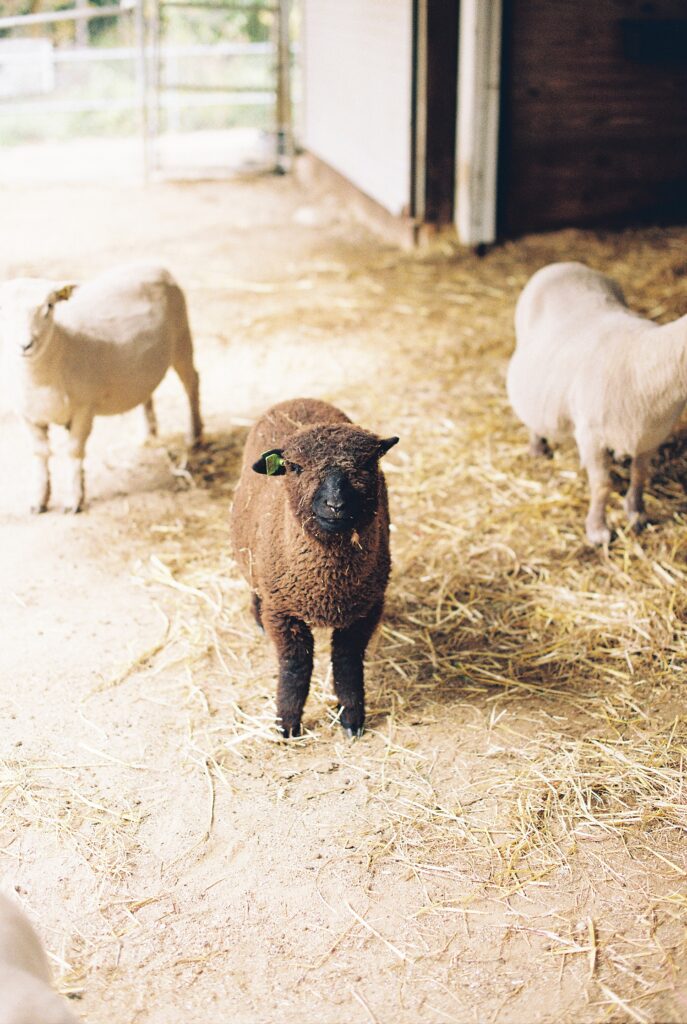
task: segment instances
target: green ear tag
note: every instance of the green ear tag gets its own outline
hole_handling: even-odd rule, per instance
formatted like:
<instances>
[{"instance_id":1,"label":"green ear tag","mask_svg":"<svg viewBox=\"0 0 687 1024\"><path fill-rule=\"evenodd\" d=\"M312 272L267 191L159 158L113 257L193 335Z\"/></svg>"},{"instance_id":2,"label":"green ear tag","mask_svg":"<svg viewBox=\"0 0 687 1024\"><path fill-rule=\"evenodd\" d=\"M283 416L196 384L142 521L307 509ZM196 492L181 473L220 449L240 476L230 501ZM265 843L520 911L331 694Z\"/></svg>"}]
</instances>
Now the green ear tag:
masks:
<instances>
[{"instance_id":1,"label":"green ear tag","mask_svg":"<svg viewBox=\"0 0 687 1024\"><path fill-rule=\"evenodd\" d=\"M265 455L266 475L276 475L284 465L284 459L279 455L275 453Z\"/></svg>"}]
</instances>

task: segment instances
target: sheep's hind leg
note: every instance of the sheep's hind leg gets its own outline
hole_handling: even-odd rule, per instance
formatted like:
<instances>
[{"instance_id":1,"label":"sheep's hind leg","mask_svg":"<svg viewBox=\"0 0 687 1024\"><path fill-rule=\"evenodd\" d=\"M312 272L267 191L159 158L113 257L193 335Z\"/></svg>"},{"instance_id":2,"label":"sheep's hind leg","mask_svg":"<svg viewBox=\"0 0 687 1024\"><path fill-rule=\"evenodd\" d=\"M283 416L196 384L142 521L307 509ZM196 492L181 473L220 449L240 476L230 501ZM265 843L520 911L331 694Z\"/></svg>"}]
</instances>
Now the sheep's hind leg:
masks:
<instances>
[{"instance_id":1,"label":"sheep's hind leg","mask_svg":"<svg viewBox=\"0 0 687 1024\"><path fill-rule=\"evenodd\" d=\"M267 613L263 611L263 620L266 631L275 644L277 651L279 666L279 675L277 691L277 715L284 738L297 737L301 735L301 721L303 709L308 695L313 665L314 642L310 629L303 621L295 617Z\"/></svg>"},{"instance_id":2,"label":"sheep's hind leg","mask_svg":"<svg viewBox=\"0 0 687 1024\"><path fill-rule=\"evenodd\" d=\"M587 471L591 495L589 509L586 520L586 536L593 545L600 545L609 543L611 539L611 532L606 523L605 513L611 490L610 467L610 455L608 451L589 441L581 441L578 437L577 442L582 464Z\"/></svg>"},{"instance_id":3,"label":"sheep's hind leg","mask_svg":"<svg viewBox=\"0 0 687 1024\"><path fill-rule=\"evenodd\" d=\"M68 450L71 468L70 483L71 500L64 511L68 513L79 513L83 508L85 495L83 462L85 453L85 447L93 425L93 414L90 409L83 409L75 413L69 426L69 441Z\"/></svg>"},{"instance_id":4,"label":"sheep's hind leg","mask_svg":"<svg viewBox=\"0 0 687 1024\"><path fill-rule=\"evenodd\" d=\"M202 440L203 426L200 411L199 384L199 376L193 362L193 352L190 338L187 344L178 345L173 364L175 370L180 379L188 398L190 410L190 427L187 437L188 442L191 447L199 445Z\"/></svg>"},{"instance_id":5,"label":"sheep's hind leg","mask_svg":"<svg viewBox=\"0 0 687 1024\"><path fill-rule=\"evenodd\" d=\"M34 475L30 511L36 515L47 511L50 496L49 459L49 446L48 425L25 421L28 429L32 443L33 453L33 467Z\"/></svg>"},{"instance_id":6,"label":"sheep's hind leg","mask_svg":"<svg viewBox=\"0 0 687 1024\"><path fill-rule=\"evenodd\" d=\"M624 505L630 525L635 532L640 532L646 524L647 520L644 504L643 492L654 451L652 450L635 456L632 460L631 469L630 484L624 500Z\"/></svg>"},{"instance_id":7,"label":"sheep's hind leg","mask_svg":"<svg viewBox=\"0 0 687 1024\"><path fill-rule=\"evenodd\" d=\"M535 457L541 457L552 458L553 453L546 439L533 431L529 431L529 454Z\"/></svg>"},{"instance_id":8,"label":"sheep's hind leg","mask_svg":"<svg viewBox=\"0 0 687 1024\"><path fill-rule=\"evenodd\" d=\"M344 629L334 629L332 639L332 663L335 692L339 702L339 718L341 726L348 737L353 738L360 737L364 731L365 713L364 674L364 657L367 646L380 620L384 604L379 601L365 617L354 622L351 626Z\"/></svg>"}]
</instances>

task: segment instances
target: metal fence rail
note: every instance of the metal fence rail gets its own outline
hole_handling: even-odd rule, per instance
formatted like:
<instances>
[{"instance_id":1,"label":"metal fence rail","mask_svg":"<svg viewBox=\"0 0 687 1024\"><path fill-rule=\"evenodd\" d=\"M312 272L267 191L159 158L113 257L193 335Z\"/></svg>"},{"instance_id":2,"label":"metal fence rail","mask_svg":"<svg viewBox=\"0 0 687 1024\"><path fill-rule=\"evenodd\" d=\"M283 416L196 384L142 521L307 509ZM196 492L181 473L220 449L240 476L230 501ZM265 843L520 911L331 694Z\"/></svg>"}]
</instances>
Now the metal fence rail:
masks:
<instances>
[{"instance_id":1,"label":"metal fence rail","mask_svg":"<svg viewBox=\"0 0 687 1024\"><path fill-rule=\"evenodd\" d=\"M137 0L131 0L118 5L109 5L105 7L87 7L75 9L66 9L60 11L8 16L0 17L0 29L4 29L70 21L80 21L122 15L128 15L134 12L137 5Z\"/></svg>"},{"instance_id":2,"label":"metal fence rail","mask_svg":"<svg viewBox=\"0 0 687 1024\"><path fill-rule=\"evenodd\" d=\"M269 55L273 49L270 43L253 43L220 42L208 44L181 44L167 45L162 48L163 55L176 57L213 55L224 56ZM84 47L65 50L55 49L53 53L53 60L59 62L134 59L139 51L132 47Z\"/></svg>"},{"instance_id":3,"label":"metal fence rail","mask_svg":"<svg viewBox=\"0 0 687 1024\"><path fill-rule=\"evenodd\" d=\"M59 85L36 90L25 88L23 95L4 95L0 100L0 117L8 132L22 133L21 121L15 129L6 116L14 114L20 117L137 111L146 179L156 163L156 142L163 137L163 123L178 130L180 113L187 108L262 108L272 110L277 148L277 162L281 170L290 150L290 127L288 20L290 0L254 0L249 4L228 0L122 0L102 7L89 6L50 12L0 17L0 30L115 17L133 18L135 45L110 47L53 47L48 59L53 69L116 62L121 66L131 63L131 76L102 70L80 80L77 75L60 75ZM170 43L161 37L165 8L205 11L265 11L275 17L276 32L271 42ZM248 81L232 80L232 72L218 64L219 74L207 62L213 58L252 58L273 59L268 79L263 68L249 72ZM217 116L208 112L208 116L194 115L192 121L198 131L204 124L217 125ZM5 57L6 65L30 62L33 55L17 52ZM189 74L185 60L197 58L202 71ZM265 124L264 116L258 116L258 125ZM244 121L240 114L234 124Z\"/></svg>"},{"instance_id":4,"label":"metal fence rail","mask_svg":"<svg viewBox=\"0 0 687 1024\"><path fill-rule=\"evenodd\" d=\"M276 88L263 89L237 85L196 85L189 83L166 81L164 87L165 91L184 95L182 100L169 95L159 95L158 102L164 108L222 106L231 101L233 106L274 106L276 99ZM130 110L139 107L140 99L123 97L85 97L77 99L47 99L42 96L36 99L0 98L0 113L22 111L35 113L119 110ZM173 67L176 60L186 57L215 57L250 56L265 57L270 55L273 49L269 43L226 43L169 45L159 49L159 58L163 65ZM52 62L61 66L115 62L131 62L133 66L140 57L140 50L135 47L54 49L51 55ZM34 53L13 53L1 58L0 62L31 63L34 59ZM147 47L145 57L148 62L152 59L153 51Z\"/></svg>"}]
</instances>

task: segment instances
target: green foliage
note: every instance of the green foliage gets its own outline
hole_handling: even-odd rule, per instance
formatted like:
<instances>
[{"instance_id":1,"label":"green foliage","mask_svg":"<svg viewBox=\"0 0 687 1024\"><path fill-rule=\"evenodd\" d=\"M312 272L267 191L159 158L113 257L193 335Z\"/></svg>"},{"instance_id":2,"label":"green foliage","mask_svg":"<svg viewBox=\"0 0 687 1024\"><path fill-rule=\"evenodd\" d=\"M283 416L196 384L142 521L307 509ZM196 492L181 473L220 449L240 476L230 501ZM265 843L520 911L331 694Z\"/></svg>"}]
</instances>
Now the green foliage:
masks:
<instances>
[{"instance_id":1,"label":"green foliage","mask_svg":"<svg viewBox=\"0 0 687 1024\"><path fill-rule=\"evenodd\" d=\"M119 17L115 16L92 19L88 23L88 32L89 42L93 45L108 45L107 38L113 29L118 28ZM114 0L88 0L92 6L107 6L112 4ZM131 18L132 14L126 17Z\"/></svg>"},{"instance_id":2,"label":"green foliage","mask_svg":"<svg viewBox=\"0 0 687 1024\"><path fill-rule=\"evenodd\" d=\"M37 141L57 141L90 136L119 136L139 132L140 120L134 60L109 59L105 53L101 60L56 63L56 88L47 100L65 104L100 100L102 110L40 110L40 97L0 105L0 146ZM159 111L161 132L248 127L270 131L274 129L274 104L269 95L275 87L273 54L269 52L218 56L174 55L163 72L163 79L199 88L193 103L180 94L164 93L164 99L173 101ZM265 43L273 38L274 14L255 3L242 10L163 8L161 46L226 42ZM88 22L89 44L99 49L133 46L135 17L130 13L122 16L99 19ZM76 31L74 21L8 31L12 38L50 38L56 47L73 47ZM0 0L0 13L32 13L72 8L77 0ZM218 92L210 92L207 102L199 102L202 87L253 90L266 93L264 103L252 103L239 92L218 103L209 102ZM107 6L119 0L88 0L94 6Z\"/></svg>"},{"instance_id":3,"label":"green foliage","mask_svg":"<svg viewBox=\"0 0 687 1024\"><path fill-rule=\"evenodd\" d=\"M45 140L58 141L76 137L99 136L118 136L136 133L140 125L134 60L108 60L103 53L104 60L60 63L55 91L49 99L60 101L102 100L104 109L89 111L53 111L32 110L23 101L0 105L0 146ZM161 111L161 130L184 131L238 127L252 127L268 130L273 128L274 114L273 104L267 97L262 105L242 104L240 94L228 97L221 105L188 105L180 94L178 105ZM233 86L267 91L273 87L271 55L267 53L220 58L210 56L177 58L174 73L175 80L198 85ZM126 109L117 108L117 102L130 104Z\"/></svg>"},{"instance_id":4,"label":"green foliage","mask_svg":"<svg viewBox=\"0 0 687 1024\"><path fill-rule=\"evenodd\" d=\"M195 12L191 9L164 9L164 2L161 6L162 20L168 41L208 43L222 41L268 42L273 31L274 15L259 4L246 5L245 9L212 10L200 7ZM74 8L74 0L0 0L0 14L13 15L54 12ZM22 30L7 29L0 31L0 37L10 36L18 31L51 39L55 45L73 44L76 35L75 22L60 22L30 27ZM119 16L109 16L88 21L88 38L92 45L112 45L111 35L118 28ZM118 0L89 0L90 6L110 6ZM125 19L130 19L132 15L126 14Z\"/></svg>"},{"instance_id":5,"label":"green foliage","mask_svg":"<svg viewBox=\"0 0 687 1024\"><path fill-rule=\"evenodd\" d=\"M165 9L163 5L162 12L163 37L166 42L213 43L222 41L243 42L268 42L273 31L274 18L273 14L258 7L248 8L244 11L228 10L214 10L200 7L195 11L190 8L178 9Z\"/></svg>"}]
</instances>

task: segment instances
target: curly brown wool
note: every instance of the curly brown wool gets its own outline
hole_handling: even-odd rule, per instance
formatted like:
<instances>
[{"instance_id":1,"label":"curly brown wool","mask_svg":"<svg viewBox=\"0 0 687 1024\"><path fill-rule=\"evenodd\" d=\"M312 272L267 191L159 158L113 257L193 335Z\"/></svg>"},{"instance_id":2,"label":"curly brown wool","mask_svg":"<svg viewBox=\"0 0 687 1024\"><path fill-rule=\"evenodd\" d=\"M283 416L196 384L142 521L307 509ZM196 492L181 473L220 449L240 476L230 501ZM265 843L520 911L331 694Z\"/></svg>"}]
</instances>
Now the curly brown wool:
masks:
<instances>
[{"instance_id":1,"label":"curly brown wool","mask_svg":"<svg viewBox=\"0 0 687 1024\"><path fill-rule=\"evenodd\" d=\"M390 567L387 488L378 461L399 438L383 439L354 425L339 409L319 400L298 399L274 405L252 428L247 438L242 470L231 513L231 533L235 557L253 592L253 610L257 621L276 645L279 664L277 711L284 737L300 735L302 711L308 694L313 661L312 627L332 627L332 667L341 723L348 736L361 736L365 717L363 661L366 647L381 617Z\"/></svg>"}]
</instances>

